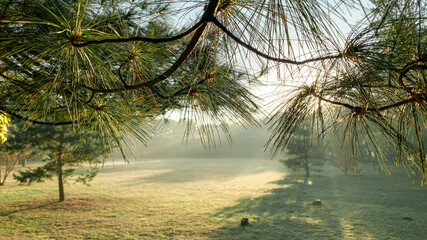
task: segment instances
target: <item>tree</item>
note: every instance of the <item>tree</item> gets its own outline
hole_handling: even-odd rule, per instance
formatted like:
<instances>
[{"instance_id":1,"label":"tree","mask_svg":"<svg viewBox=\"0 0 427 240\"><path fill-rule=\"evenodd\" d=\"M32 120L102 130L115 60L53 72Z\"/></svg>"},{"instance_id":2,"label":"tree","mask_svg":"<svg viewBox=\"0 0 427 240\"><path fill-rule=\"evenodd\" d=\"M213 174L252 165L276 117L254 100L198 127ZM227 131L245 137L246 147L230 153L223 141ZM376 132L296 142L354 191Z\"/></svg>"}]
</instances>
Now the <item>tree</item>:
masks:
<instances>
[{"instance_id":1,"label":"tree","mask_svg":"<svg viewBox=\"0 0 427 240\"><path fill-rule=\"evenodd\" d=\"M305 128L301 128L296 131L294 136L291 142L287 146L287 154L291 156L287 158L279 160L281 162L288 168L294 171L301 169L305 170L306 175L306 179L308 179L310 175L310 171L322 171L322 166L326 163L326 159L320 146L315 144L311 138L309 129Z\"/></svg>"},{"instance_id":2,"label":"tree","mask_svg":"<svg viewBox=\"0 0 427 240\"><path fill-rule=\"evenodd\" d=\"M59 201L64 201L65 197L64 190L64 183L71 177L72 177L76 167L82 166L84 163L92 165L100 162L99 157L108 153L112 149L106 149L99 140L99 136L89 131L80 131L74 133L70 126L47 126L41 125L28 128L25 133L26 140L31 143L32 151L44 157L43 161L46 163L43 166L19 172L14 178L23 184L30 184L33 182L41 182L46 179L50 179L57 175L59 195ZM96 176L97 172L96 165L89 170L77 178L76 181L86 184Z\"/></svg>"},{"instance_id":3,"label":"tree","mask_svg":"<svg viewBox=\"0 0 427 240\"><path fill-rule=\"evenodd\" d=\"M16 122L15 122L8 126L7 133L7 139L4 143L0 145L0 185L4 185L5 181L16 165L20 163L21 165L25 166L27 159L34 157L34 152L31 148L30 143L25 135L20 133L18 127L16 126Z\"/></svg>"},{"instance_id":4,"label":"tree","mask_svg":"<svg viewBox=\"0 0 427 240\"><path fill-rule=\"evenodd\" d=\"M108 135L121 139L123 132L131 132L142 140L148 141L150 123L172 111L180 110L190 132L196 128L206 143L212 143L217 126L228 135L228 120L254 125L257 121L255 98L243 83L242 79L257 79L258 75L254 65L259 62L259 72L264 73L266 69L276 66L294 79L299 75L308 80L314 79L314 83L297 87L284 97L285 101L272 116L270 120L272 134L268 145L273 154L283 151L298 127L310 115L314 113L313 123L324 136L343 128L344 143L360 134L380 156L383 149L371 132L376 128L397 150L395 164L404 164L416 173L422 173L426 182L426 167L422 131L426 116L426 35L425 23L427 2L418 0L387 0L375 1L372 9L359 5L365 16L353 29L349 37L344 37L336 21L343 21L344 10L358 5L361 1L303 1L283 0L251 1L231 0L171 1L117 0L113 1L87 0L66 1L60 0L3 0L1 6L0 52L2 89L0 109L11 117L42 124L58 124L91 125ZM283 83L289 82L289 78L284 78ZM385 162L385 158L379 157L380 162Z\"/></svg>"},{"instance_id":5,"label":"tree","mask_svg":"<svg viewBox=\"0 0 427 240\"><path fill-rule=\"evenodd\" d=\"M0 155L0 186L4 185L6 181L7 178L14 168L18 161L17 160L16 154L11 154L13 155L6 154L3 152L1 152ZM4 171L3 169L4 167Z\"/></svg>"}]
</instances>

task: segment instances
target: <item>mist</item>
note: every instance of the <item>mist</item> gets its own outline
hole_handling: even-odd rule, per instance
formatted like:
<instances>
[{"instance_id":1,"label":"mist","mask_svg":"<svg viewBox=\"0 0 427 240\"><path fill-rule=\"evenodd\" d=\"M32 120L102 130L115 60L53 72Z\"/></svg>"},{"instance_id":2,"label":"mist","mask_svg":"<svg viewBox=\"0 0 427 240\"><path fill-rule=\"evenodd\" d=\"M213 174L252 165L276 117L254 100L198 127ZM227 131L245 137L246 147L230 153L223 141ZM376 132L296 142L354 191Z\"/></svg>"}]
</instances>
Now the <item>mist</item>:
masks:
<instances>
[{"instance_id":1,"label":"mist","mask_svg":"<svg viewBox=\"0 0 427 240\"><path fill-rule=\"evenodd\" d=\"M233 142L229 142L224 135L220 132L215 142L205 146L202 144L197 132L185 139L185 133L183 125L178 123L177 121L169 120L165 126L159 127L152 139L147 146L137 142L129 149L135 159L158 159L179 158L198 159L202 158L215 159L228 159L232 158L239 159L259 159L270 160L272 159L268 151L266 151L264 145L268 142L269 134L266 127L248 126L246 127L234 125L230 125ZM117 153L113 155L117 157Z\"/></svg>"}]
</instances>

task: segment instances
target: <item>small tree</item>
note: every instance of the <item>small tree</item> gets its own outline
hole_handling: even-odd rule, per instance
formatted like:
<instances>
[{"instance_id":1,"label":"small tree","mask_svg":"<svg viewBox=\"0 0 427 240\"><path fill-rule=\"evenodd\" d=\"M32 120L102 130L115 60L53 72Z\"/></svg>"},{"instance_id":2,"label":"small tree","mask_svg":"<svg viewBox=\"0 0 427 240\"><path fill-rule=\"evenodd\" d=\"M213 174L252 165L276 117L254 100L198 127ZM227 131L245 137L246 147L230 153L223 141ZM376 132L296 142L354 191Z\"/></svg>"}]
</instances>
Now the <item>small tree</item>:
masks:
<instances>
[{"instance_id":1,"label":"small tree","mask_svg":"<svg viewBox=\"0 0 427 240\"><path fill-rule=\"evenodd\" d=\"M44 157L43 161L46 163L43 166L19 172L14 178L23 184L30 184L33 182L41 182L47 179L51 179L56 175L58 180L59 201L64 201L65 197L64 190L64 182L72 176L76 167L80 167L83 163L87 163L91 165L99 163L99 155L106 154L112 149L106 149L100 141L99 136L87 131L82 131L74 134L70 126L46 126L40 125L35 127L30 127L26 132L27 139L38 153ZM97 172L96 166L92 168L77 178L76 181L86 184L96 176Z\"/></svg>"},{"instance_id":2,"label":"small tree","mask_svg":"<svg viewBox=\"0 0 427 240\"><path fill-rule=\"evenodd\" d=\"M310 131L306 128L301 128L296 131L292 140L286 147L290 156L289 158L282 159L278 160L283 163L286 167L294 171L301 169L305 170L307 179L310 175L310 171L322 171L322 168L326 161L322 149L317 145L313 143L310 137Z\"/></svg>"},{"instance_id":3,"label":"small tree","mask_svg":"<svg viewBox=\"0 0 427 240\"><path fill-rule=\"evenodd\" d=\"M24 135L20 134L16 126L12 124L13 125L8 126L7 133L4 137L7 139L4 143L0 144L0 185L4 185L7 178L17 164L22 164L20 165L25 166L28 158L36 152L31 151L29 143Z\"/></svg>"},{"instance_id":4,"label":"small tree","mask_svg":"<svg viewBox=\"0 0 427 240\"><path fill-rule=\"evenodd\" d=\"M15 166L17 162L15 156L11 156L3 152L0 155L0 186L4 185L6 180L8 176L11 172Z\"/></svg>"}]
</instances>

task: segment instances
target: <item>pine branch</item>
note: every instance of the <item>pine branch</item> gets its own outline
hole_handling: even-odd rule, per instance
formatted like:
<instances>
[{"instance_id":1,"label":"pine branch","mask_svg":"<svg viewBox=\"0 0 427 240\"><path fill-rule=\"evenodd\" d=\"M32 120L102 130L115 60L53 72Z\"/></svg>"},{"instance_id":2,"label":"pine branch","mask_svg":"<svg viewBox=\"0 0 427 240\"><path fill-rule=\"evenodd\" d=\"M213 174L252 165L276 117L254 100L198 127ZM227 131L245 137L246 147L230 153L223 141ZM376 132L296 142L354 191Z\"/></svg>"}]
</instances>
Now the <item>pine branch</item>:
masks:
<instances>
[{"instance_id":1,"label":"pine branch","mask_svg":"<svg viewBox=\"0 0 427 240\"><path fill-rule=\"evenodd\" d=\"M77 123L77 121L73 121L55 122L48 122L36 120L31 119L27 117L22 116L18 114L16 114L6 109L2 108L0 108L0 110L10 116L10 117L25 121L26 122L32 123L34 124L49 125L53 126L64 125L68 125Z\"/></svg>"},{"instance_id":2,"label":"pine branch","mask_svg":"<svg viewBox=\"0 0 427 240\"><path fill-rule=\"evenodd\" d=\"M126 84L122 87L114 89L98 89L83 85L81 86L93 92L100 93L115 93L124 91L129 90L134 90L146 87L150 88L166 79L174 73L185 61L191 54L202 37L202 36L208 25L205 19L212 19L216 12L219 4L219 0L211 0L205 10L205 12L202 18L204 22L197 28L185 50L183 52L170 68L150 81L134 85L128 85Z\"/></svg>"},{"instance_id":3,"label":"pine branch","mask_svg":"<svg viewBox=\"0 0 427 240\"><path fill-rule=\"evenodd\" d=\"M195 25L184 32L175 36L166 38L159 38L137 37L124 38L114 39L109 39L95 40L79 43L75 42L75 40L71 38L70 43L75 47L85 47L90 45L94 45L108 43L117 43L138 42L160 43L162 43L171 42L177 40L178 40L190 34L200 27L200 26L206 22L205 18L200 20L200 21L195 24Z\"/></svg>"},{"instance_id":4,"label":"pine branch","mask_svg":"<svg viewBox=\"0 0 427 240\"><path fill-rule=\"evenodd\" d=\"M188 94L189 91L194 88L200 85L201 85L206 82L209 78L210 77L206 78L205 78L199 81L195 84L184 87L175 92L168 96L163 95L153 88L151 88L158 96L164 99L168 99L169 100L177 96L182 95Z\"/></svg>"},{"instance_id":5,"label":"pine branch","mask_svg":"<svg viewBox=\"0 0 427 240\"><path fill-rule=\"evenodd\" d=\"M323 101L336 105L344 107L352 111L356 114L361 114L369 112L381 112L389 109L394 108L410 103L418 103L427 102L427 95L425 94L414 94L414 96L410 98L397 102L392 104L377 108L371 108L373 107L368 108L364 107L356 106L351 105L346 103L330 100L317 95L312 95L318 98L319 100Z\"/></svg>"},{"instance_id":6,"label":"pine branch","mask_svg":"<svg viewBox=\"0 0 427 240\"><path fill-rule=\"evenodd\" d=\"M288 59L273 57L269 55L264 53L252 46L244 42L239 38L232 33L222 24L218 21L219 20L215 18L211 20L215 25L221 29L222 31L236 42L245 48L258 55L266 59L280 63L286 63L296 65L300 65L312 62L322 61L332 59L336 59L341 58L344 56L340 53L336 55L326 56L308 59L301 61L297 61Z\"/></svg>"}]
</instances>

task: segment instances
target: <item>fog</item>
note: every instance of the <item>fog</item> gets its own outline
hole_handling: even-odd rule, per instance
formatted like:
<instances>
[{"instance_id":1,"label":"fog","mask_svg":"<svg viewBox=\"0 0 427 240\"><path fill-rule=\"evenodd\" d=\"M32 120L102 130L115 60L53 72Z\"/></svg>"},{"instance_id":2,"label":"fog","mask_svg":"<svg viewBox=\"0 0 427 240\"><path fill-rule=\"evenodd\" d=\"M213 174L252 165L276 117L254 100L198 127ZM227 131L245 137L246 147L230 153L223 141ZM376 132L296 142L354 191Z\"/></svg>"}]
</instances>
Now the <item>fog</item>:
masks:
<instances>
[{"instance_id":1,"label":"fog","mask_svg":"<svg viewBox=\"0 0 427 240\"><path fill-rule=\"evenodd\" d=\"M197 132L186 141L185 138L184 126L175 121L169 121L166 125L159 128L146 147L141 143L135 143L130 149L134 158L139 159L154 159L177 158L208 158L223 159L227 158L248 159L271 159L268 151L266 151L264 146L268 140L269 136L267 129L254 126L245 127L233 125L230 126L233 138L233 142L229 143L226 138L221 132L215 143L208 146L203 146L197 134ZM113 156L119 156L116 152Z\"/></svg>"},{"instance_id":2,"label":"fog","mask_svg":"<svg viewBox=\"0 0 427 240\"><path fill-rule=\"evenodd\" d=\"M224 134L219 131L215 143L205 147L196 132L191 136L185 139L185 126L171 119L163 125L158 126L147 145L137 141L125 148L126 157L133 169L181 169L179 180L184 175L194 175L194 170L210 168L214 172L227 175L249 173L261 171L274 171L289 174L305 174L308 168L310 172L308 175L387 175L385 171L394 172L404 172L404 167L396 167L392 165L394 157L389 157L386 171L376 159L368 156L371 152L366 153L366 147L362 146L362 155L346 159L346 149L344 149L344 157L340 156L341 141L335 138L326 145L317 145L313 141L295 143L298 145L308 145L309 159L306 167L304 161L300 160L286 164L289 159L295 158L295 153L280 153L273 157L265 146L268 141L270 134L265 126L252 126L230 125L233 142L228 142ZM103 163L103 171L111 167L123 164L127 165L119 149L116 149ZM406 180L411 181L409 176Z\"/></svg>"},{"instance_id":3,"label":"fog","mask_svg":"<svg viewBox=\"0 0 427 240\"><path fill-rule=\"evenodd\" d=\"M167 125L161 127L152 138L146 147L141 143L137 143L127 151L128 155L129 165L122 161L122 157L118 149L105 161L101 173L121 171L129 171L129 174L143 175L147 171L159 171L160 174L144 179L144 181L165 182L173 183L212 180L221 180L229 179L241 176L264 173L284 174L286 170L283 164L277 160L279 157L272 158L264 146L268 140L269 136L268 129L254 126L246 127L231 125L230 127L233 138L233 143L229 143L223 135L211 147L203 146L197 135L191 136L186 142L184 136L185 136L184 127L175 121L169 121Z\"/></svg>"}]
</instances>

